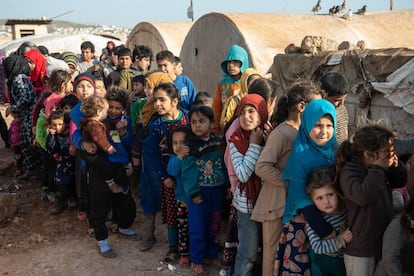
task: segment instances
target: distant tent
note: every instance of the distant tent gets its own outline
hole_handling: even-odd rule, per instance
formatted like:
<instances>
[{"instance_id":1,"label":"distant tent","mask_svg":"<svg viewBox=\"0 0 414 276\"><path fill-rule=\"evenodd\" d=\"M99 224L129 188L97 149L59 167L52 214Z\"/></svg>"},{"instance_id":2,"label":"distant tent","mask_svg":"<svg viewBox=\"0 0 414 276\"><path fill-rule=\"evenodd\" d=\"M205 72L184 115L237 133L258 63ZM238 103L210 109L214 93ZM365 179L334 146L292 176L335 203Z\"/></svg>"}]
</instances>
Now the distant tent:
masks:
<instances>
[{"instance_id":1,"label":"distant tent","mask_svg":"<svg viewBox=\"0 0 414 276\"><path fill-rule=\"evenodd\" d=\"M68 51L80 54L80 46L82 42L87 41L91 41L95 45L96 55L97 56L101 55L101 50L106 47L107 41L112 40L117 45L123 44L123 42L119 40L111 39L100 36L89 34L76 34L72 35L56 34L50 34L26 36L20 39L14 40L4 44L0 45L0 49L7 55L17 50L17 49L23 42L30 41L38 45L43 45L47 47L50 53L58 52L60 53Z\"/></svg>"}]
</instances>

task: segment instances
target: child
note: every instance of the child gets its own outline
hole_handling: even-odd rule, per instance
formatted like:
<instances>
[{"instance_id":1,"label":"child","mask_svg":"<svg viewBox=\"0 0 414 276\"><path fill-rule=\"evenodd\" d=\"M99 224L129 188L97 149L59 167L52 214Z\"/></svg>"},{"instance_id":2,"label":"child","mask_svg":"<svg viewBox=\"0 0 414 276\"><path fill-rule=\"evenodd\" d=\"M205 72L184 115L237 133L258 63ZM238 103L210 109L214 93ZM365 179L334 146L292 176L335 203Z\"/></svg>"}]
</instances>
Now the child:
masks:
<instances>
[{"instance_id":1,"label":"child","mask_svg":"<svg viewBox=\"0 0 414 276\"><path fill-rule=\"evenodd\" d=\"M238 104L243 97L247 94L250 84L255 80L262 77L258 71L253 68L247 68L241 76L240 81L240 87L241 85L240 91L238 94L231 97L227 100L225 104L222 112L220 118L220 125L221 129L224 129L228 122L232 119L234 114L237 109Z\"/></svg>"},{"instance_id":2,"label":"child","mask_svg":"<svg viewBox=\"0 0 414 276\"><path fill-rule=\"evenodd\" d=\"M310 253L311 271L311 275L340 275L345 276L346 274L343 258L341 251L352 239L352 232L346 226L347 215L346 210L340 201L338 188L335 182L335 174L332 167L314 170L310 175L307 181L307 192L312 201L318 209L323 215L326 221L332 225L338 234L334 239L322 240L307 223L305 229L311 245Z\"/></svg>"},{"instance_id":3,"label":"child","mask_svg":"<svg viewBox=\"0 0 414 276\"><path fill-rule=\"evenodd\" d=\"M11 148L13 149L14 153L14 158L16 162L16 169L14 174L13 175L14 177L18 177L22 175L23 165L23 164L20 145L20 138L21 120L21 116L19 112L12 112L11 114L13 118L13 119L10 124L9 130L9 137Z\"/></svg>"},{"instance_id":4,"label":"child","mask_svg":"<svg viewBox=\"0 0 414 276\"><path fill-rule=\"evenodd\" d=\"M45 88L44 83L47 72L46 71L46 60L39 50L35 49L32 49L27 52L24 55L29 65L31 72L31 76L30 74L29 78L33 85L34 90L37 96L38 99Z\"/></svg>"},{"instance_id":5,"label":"child","mask_svg":"<svg viewBox=\"0 0 414 276\"><path fill-rule=\"evenodd\" d=\"M224 193L224 185L227 180L225 168L222 155L223 154L221 138L216 136L211 132L214 124L214 116L213 111L210 107L204 106L195 106L189 113L192 133L187 140L190 148L190 155L185 157L182 162L182 179L186 195L190 197L189 206L189 223L190 253L192 264L192 269L193 275L206 275L202 264L205 258L213 261L217 261L217 247L215 239L220 230L222 201Z\"/></svg>"},{"instance_id":6,"label":"child","mask_svg":"<svg viewBox=\"0 0 414 276\"><path fill-rule=\"evenodd\" d=\"M70 143L69 138L69 115L64 113L62 109L52 110L48 119L49 133L47 137L46 146L49 153L54 159L56 163L54 182L56 190L54 205L51 210L51 214L57 214L63 211L64 204L64 200L68 195L68 187L70 184L74 175L74 171L75 161L69 150Z\"/></svg>"},{"instance_id":7,"label":"child","mask_svg":"<svg viewBox=\"0 0 414 276\"><path fill-rule=\"evenodd\" d=\"M232 166L238 180L236 187L232 187L233 196L233 200L232 204L237 211L238 223L238 236L239 244L235 262L235 266L234 271L235 275L249 275L253 273L253 268L254 264L257 260L260 240L260 224L250 219L251 213L260 191L261 185L261 179L254 173L255 165L263 147L262 143L264 140L264 125L268 119L268 115L266 102L260 95L254 94L248 94L241 100L237 110L240 126L231 136L229 142L230 151L232 163L226 164L227 168Z\"/></svg>"},{"instance_id":8,"label":"child","mask_svg":"<svg viewBox=\"0 0 414 276\"><path fill-rule=\"evenodd\" d=\"M375 125L361 127L350 139L343 142L339 148L336 156L335 165L341 189L345 199L345 204L348 210L348 217L349 227L353 234L353 239L344 250L344 258L347 275L373 275L377 258L381 256L382 242L382 237L387 226L393 217L392 194L391 189L404 186L407 180L407 172L405 167L394 152L393 142L394 136L391 131L383 127Z\"/></svg>"},{"instance_id":9,"label":"child","mask_svg":"<svg viewBox=\"0 0 414 276\"><path fill-rule=\"evenodd\" d=\"M217 86L216 92L213 103L214 117L217 118L214 129L214 132L218 133L222 131L219 122L218 118L220 118L225 104L228 98L239 93L240 87L240 78L245 69L249 67L248 55L245 49L237 45L233 45L229 50L226 56L221 64L221 69L225 75L219 82Z\"/></svg>"},{"instance_id":10,"label":"child","mask_svg":"<svg viewBox=\"0 0 414 276\"><path fill-rule=\"evenodd\" d=\"M71 94L73 90L73 87L70 74L66 71L62 70L54 70L49 78L48 83L49 88L52 92L52 94L44 100L45 112L46 119L48 119L52 109L56 109L60 106L60 102L63 97L68 94Z\"/></svg>"},{"instance_id":11,"label":"child","mask_svg":"<svg viewBox=\"0 0 414 276\"><path fill-rule=\"evenodd\" d=\"M70 113L71 109L79 103L79 99L73 94L69 94L62 98L62 99L60 102L60 107L65 113L69 113L70 116Z\"/></svg>"},{"instance_id":12,"label":"child","mask_svg":"<svg viewBox=\"0 0 414 276\"><path fill-rule=\"evenodd\" d=\"M181 60L178 56L174 56L174 71L175 75L177 75L178 76L183 74L183 69Z\"/></svg>"},{"instance_id":13,"label":"child","mask_svg":"<svg viewBox=\"0 0 414 276\"><path fill-rule=\"evenodd\" d=\"M133 104L135 103L137 99L141 98L145 98L148 96L146 96L144 91L145 85L145 76L143 75L140 75L133 77L131 81L132 83L132 91L129 96L129 101L131 108L131 113L133 109Z\"/></svg>"},{"instance_id":14,"label":"child","mask_svg":"<svg viewBox=\"0 0 414 276\"><path fill-rule=\"evenodd\" d=\"M147 75L151 67L151 62L153 59L153 52L151 48L145 45L138 45L134 47L133 54L133 62L135 66L143 75Z\"/></svg>"},{"instance_id":15,"label":"child","mask_svg":"<svg viewBox=\"0 0 414 276\"><path fill-rule=\"evenodd\" d=\"M181 75L175 75L175 59L173 53L167 50L157 52L156 59L157 64L159 70L169 74L169 75L178 89L180 97L180 103L179 107L184 110L189 111L194 103L196 95L196 91L192 82L187 76Z\"/></svg>"},{"instance_id":16,"label":"child","mask_svg":"<svg viewBox=\"0 0 414 276\"><path fill-rule=\"evenodd\" d=\"M95 93L93 93L97 96L101 97L105 97L107 92L106 89L104 81L102 78L95 78L95 87L96 85Z\"/></svg>"},{"instance_id":17,"label":"child","mask_svg":"<svg viewBox=\"0 0 414 276\"><path fill-rule=\"evenodd\" d=\"M162 221L168 225L168 232L169 250L165 259L168 262L174 262L178 256L178 248L177 207L173 189L174 185L174 179L167 173L167 168L170 152L168 142L172 129L179 125L188 125L188 120L185 112L178 108L179 100L178 90L173 83L160 83L154 90L153 96L155 109L157 113L153 116L147 126L147 135L138 137L143 150L143 167L141 175L141 204L146 218L145 221L146 228L141 251L149 250L155 243L154 231L155 223L155 214L161 207Z\"/></svg>"},{"instance_id":18,"label":"child","mask_svg":"<svg viewBox=\"0 0 414 276\"><path fill-rule=\"evenodd\" d=\"M213 98L212 97L208 92L204 91L199 91L196 96L194 103L194 105L202 105L212 107L213 102Z\"/></svg>"},{"instance_id":19,"label":"child","mask_svg":"<svg viewBox=\"0 0 414 276\"><path fill-rule=\"evenodd\" d=\"M335 152L337 147L335 136L336 124L335 108L331 103L323 99L316 99L308 103L303 113L301 123L290 155L282 177L287 187L287 195L285 208L282 222L284 226L282 235L280 239L275 266L279 266L276 270L277 275L296 272L302 275L309 273L308 245L304 231L305 225L305 219L316 233L323 238L327 236L333 232L333 227L323 219L322 215L316 208L306 193L306 179L313 170L321 167L333 165ZM292 235L297 238L293 239L288 239Z\"/></svg>"},{"instance_id":20,"label":"child","mask_svg":"<svg viewBox=\"0 0 414 276\"><path fill-rule=\"evenodd\" d=\"M87 71L88 69L93 68L93 65L98 62L94 56L95 52L95 48L94 44L90 41L83 41L80 47L82 55L81 53L82 60L78 64L77 70L78 69L80 74L81 74Z\"/></svg>"},{"instance_id":21,"label":"child","mask_svg":"<svg viewBox=\"0 0 414 276\"><path fill-rule=\"evenodd\" d=\"M127 90L129 94L132 92L132 84L131 79L140 74L142 74L133 66L132 61L131 52L129 48L123 48L118 51L118 56L120 77L120 81L119 86Z\"/></svg>"},{"instance_id":22,"label":"child","mask_svg":"<svg viewBox=\"0 0 414 276\"><path fill-rule=\"evenodd\" d=\"M174 191L177 201L177 216L179 240L178 239L180 257L179 264L182 268L189 268L191 263L189 253L188 220L188 205L189 197L185 193L181 175L181 164L184 157L188 155L189 149L187 145L185 144L187 135L190 129L186 126L176 126L171 133L171 143L174 154L170 158L168 163L167 172L171 175L175 177L175 186Z\"/></svg>"},{"instance_id":23,"label":"child","mask_svg":"<svg viewBox=\"0 0 414 276\"><path fill-rule=\"evenodd\" d=\"M344 102L348 92L349 92L349 84L347 80L341 73L335 72L330 72L321 77L321 89L323 89L327 95L326 99L332 103L336 107L336 112L338 125L337 127L336 138L339 144L348 139L348 120L349 122L348 113L346 107L344 106Z\"/></svg>"},{"instance_id":24,"label":"child","mask_svg":"<svg viewBox=\"0 0 414 276\"><path fill-rule=\"evenodd\" d=\"M252 213L252 219L262 223L263 254L262 263L262 271L263 275L272 275L274 267L275 255L279 238L283 228L282 220L286 199L286 187L282 181L281 177L289 157L298 130L301 122L302 113L305 109L306 103L316 98L321 98L320 92L309 85L296 85L289 88L287 94L279 98L276 110L272 117L277 120L276 126L269 135L255 168L255 172L262 180L263 184L257 201Z\"/></svg>"}]
</instances>

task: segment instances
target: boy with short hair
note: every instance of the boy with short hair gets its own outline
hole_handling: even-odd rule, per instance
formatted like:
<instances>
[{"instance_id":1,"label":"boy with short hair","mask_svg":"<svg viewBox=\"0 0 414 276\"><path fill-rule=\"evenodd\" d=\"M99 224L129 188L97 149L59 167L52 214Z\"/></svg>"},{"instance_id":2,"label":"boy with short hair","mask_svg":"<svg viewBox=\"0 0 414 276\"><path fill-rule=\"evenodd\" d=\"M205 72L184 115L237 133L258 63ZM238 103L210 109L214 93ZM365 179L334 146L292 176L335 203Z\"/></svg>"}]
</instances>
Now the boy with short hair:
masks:
<instances>
[{"instance_id":1,"label":"boy with short hair","mask_svg":"<svg viewBox=\"0 0 414 276\"><path fill-rule=\"evenodd\" d=\"M247 51L239 45L233 45L228 51L226 56L221 64L221 68L225 75L219 82L217 86L215 97L214 96L213 108L215 120L215 124L213 130L216 133L220 133L222 130L219 123L222 112L224 105L229 98L239 93L240 89L240 78L245 69L249 68L249 64Z\"/></svg>"},{"instance_id":2,"label":"boy with short hair","mask_svg":"<svg viewBox=\"0 0 414 276\"><path fill-rule=\"evenodd\" d=\"M175 70L174 71L177 76L183 74L183 69L181 59L177 56L175 56L174 59Z\"/></svg>"},{"instance_id":3,"label":"boy with short hair","mask_svg":"<svg viewBox=\"0 0 414 276\"><path fill-rule=\"evenodd\" d=\"M162 71L170 76L177 88L179 92L180 98L179 107L187 111L191 110L197 93L191 80L187 76L181 75L176 75L175 70L175 57L171 51L166 50L156 53L156 60L159 70Z\"/></svg>"},{"instance_id":4,"label":"boy with short hair","mask_svg":"<svg viewBox=\"0 0 414 276\"><path fill-rule=\"evenodd\" d=\"M145 45L136 45L133 51L133 63L138 70L144 75L146 75L150 69L151 65L151 61L153 60L153 52L151 48Z\"/></svg>"},{"instance_id":5,"label":"boy with short hair","mask_svg":"<svg viewBox=\"0 0 414 276\"><path fill-rule=\"evenodd\" d=\"M349 90L349 84L347 80L341 73L335 72L329 72L322 76L321 81L321 87L327 95L326 99L334 105L336 110L337 122L336 139L339 144L348 139L348 126L349 116L346 108L344 104L345 99Z\"/></svg>"},{"instance_id":6,"label":"boy with short hair","mask_svg":"<svg viewBox=\"0 0 414 276\"><path fill-rule=\"evenodd\" d=\"M97 62L94 55L95 53L95 47L93 43L89 41L86 41L81 44L81 53L82 59L80 63L78 65L79 73L81 73L85 72Z\"/></svg>"},{"instance_id":7,"label":"boy with short hair","mask_svg":"<svg viewBox=\"0 0 414 276\"><path fill-rule=\"evenodd\" d=\"M132 89L132 84L131 79L140 74L142 73L134 67L133 68L132 63L131 51L130 49L125 47L125 48L120 49L118 52L118 60L119 64L120 80L119 85L120 87L126 89L131 95Z\"/></svg>"}]
</instances>

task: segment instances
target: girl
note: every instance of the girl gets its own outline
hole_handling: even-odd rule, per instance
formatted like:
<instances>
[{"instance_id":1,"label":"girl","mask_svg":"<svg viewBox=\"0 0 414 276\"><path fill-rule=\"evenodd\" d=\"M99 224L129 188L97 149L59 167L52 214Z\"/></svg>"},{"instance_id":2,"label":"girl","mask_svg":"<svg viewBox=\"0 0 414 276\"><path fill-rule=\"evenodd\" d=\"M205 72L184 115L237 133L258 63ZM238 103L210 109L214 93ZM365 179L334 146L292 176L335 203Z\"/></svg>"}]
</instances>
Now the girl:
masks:
<instances>
[{"instance_id":1,"label":"girl","mask_svg":"<svg viewBox=\"0 0 414 276\"><path fill-rule=\"evenodd\" d=\"M183 183L186 195L190 197L189 206L189 225L190 251L193 275L206 275L202 264L204 258L215 261L217 260L217 246L215 242L215 237L219 233L221 216L222 201L224 189L224 185L227 181L224 163L222 157L222 152L221 139L212 133L212 129L214 125L214 115L213 110L209 107L200 105L193 107L189 114L192 133L187 140L190 148L190 155L184 158L182 162L182 175Z\"/></svg>"},{"instance_id":2,"label":"girl","mask_svg":"<svg viewBox=\"0 0 414 276\"><path fill-rule=\"evenodd\" d=\"M339 183L345 198L345 204L348 210L348 217L349 227L354 236L352 240L344 251L344 258L347 275L373 275L377 258L381 255L382 239L385 229L393 217L392 196L392 189L404 186L407 180L407 172L404 165L399 161L393 146L394 135L386 128L375 125L370 125L357 130L351 139L344 141L338 150L335 162L336 171L339 176Z\"/></svg>"},{"instance_id":3,"label":"girl","mask_svg":"<svg viewBox=\"0 0 414 276\"><path fill-rule=\"evenodd\" d=\"M22 124L20 134L20 144L22 155L24 169L25 171L21 178L27 179L31 179L39 177L38 167L40 164L39 154L37 148L33 145L34 137L32 130L32 113L37 97L32 85L28 78L31 73L30 67L27 62L23 57L16 55L11 55L3 61L5 69L6 77L8 81L7 84L10 90L11 100L11 112L20 112L22 119Z\"/></svg>"},{"instance_id":4,"label":"girl","mask_svg":"<svg viewBox=\"0 0 414 276\"><path fill-rule=\"evenodd\" d=\"M288 90L287 95L281 97L278 101L276 112L272 116L277 122L272 124L277 126L269 135L255 168L255 172L262 180L262 187L257 201L252 213L252 219L262 223L263 252L262 269L263 275L272 275L274 267L275 257L275 253L277 250L277 245L283 227L282 220L286 199L286 187L282 181L281 176L285 167L301 122L301 117L307 103L316 98L321 98L320 92L313 86L308 84L295 84Z\"/></svg>"},{"instance_id":5,"label":"girl","mask_svg":"<svg viewBox=\"0 0 414 276\"><path fill-rule=\"evenodd\" d=\"M54 205L51 210L52 215L62 212L64 205L64 199L67 198L68 192L68 187L74 175L74 170L75 162L74 157L70 155L69 148L70 143L69 140L69 116L65 114L63 110L58 109L51 112L48 119L49 133L46 140L46 146L49 153L56 162L54 182L56 191Z\"/></svg>"},{"instance_id":6,"label":"girl","mask_svg":"<svg viewBox=\"0 0 414 276\"><path fill-rule=\"evenodd\" d=\"M170 158L168 163L167 172L171 175L175 177L175 186L174 191L177 201L177 212L178 232L179 242L178 240L180 257L179 263L182 268L189 268L190 264L189 249L188 224L188 207L189 197L185 195L181 174L181 166L183 158L188 155L189 149L185 142L189 131L188 126L176 126L171 133L171 143L174 154Z\"/></svg>"},{"instance_id":7,"label":"girl","mask_svg":"<svg viewBox=\"0 0 414 276\"><path fill-rule=\"evenodd\" d=\"M234 190L232 204L237 211L238 220L237 223L239 244L235 262L234 275L248 275L252 274L253 266L257 260L260 237L260 224L250 219L251 212L255 204L261 188L261 179L254 173L255 165L262 150L263 134L264 124L267 122L268 116L267 108L265 100L259 95L255 94L248 94L240 101L237 112L239 120L240 126L232 135L229 142L230 151L232 163L227 165L227 167L232 166L238 180L237 186L231 190Z\"/></svg>"},{"instance_id":8,"label":"girl","mask_svg":"<svg viewBox=\"0 0 414 276\"><path fill-rule=\"evenodd\" d=\"M169 147L167 142L170 137L171 130L178 125L188 125L188 120L185 113L178 108L179 98L178 90L173 83L161 83L154 89L153 96L153 102L156 113L152 116L145 129L146 135L138 134L142 149L143 166L141 176L141 203L145 216L145 232L141 251L149 250L154 245L155 241L154 233L155 227L155 215L161 208L163 223L168 224L168 232L169 250L164 260L168 262L174 262L178 257L178 246L177 211L176 200L174 194L174 179L167 173L167 166L170 155Z\"/></svg>"},{"instance_id":9,"label":"girl","mask_svg":"<svg viewBox=\"0 0 414 276\"><path fill-rule=\"evenodd\" d=\"M332 226L323 219L322 214L318 211L309 198L306 193L306 180L308 176L314 169L326 166L333 165L335 151L337 147L335 136L336 119L334 106L326 100L322 99L314 99L306 107L303 113L301 123L290 155L281 179L286 182L287 190L287 195L285 208L282 222L284 226L282 235L280 239L276 262L276 275L280 275L283 273L296 273L300 275L305 275L309 273L309 267L308 246L304 232L305 222L305 218L310 225L322 238L334 232ZM295 237L293 240L289 237Z\"/></svg>"},{"instance_id":10,"label":"girl","mask_svg":"<svg viewBox=\"0 0 414 276\"><path fill-rule=\"evenodd\" d=\"M66 95L72 93L73 89L71 78L68 72L63 70L54 70L50 76L48 83L49 89L53 92L50 96L46 98L44 102L46 119L48 119L52 109L56 109L59 105L62 98Z\"/></svg>"},{"instance_id":11,"label":"girl","mask_svg":"<svg viewBox=\"0 0 414 276\"><path fill-rule=\"evenodd\" d=\"M335 182L335 175L333 169L331 167L318 169L312 172L307 181L307 192L312 201L318 209L323 215L326 221L331 224L339 235L333 239L322 240L307 223L305 229L311 245L310 253L311 261L311 275L341 275L345 276L346 274L343 258L341 251L352 239L352 232L346 228L346 223L347 215L346 210L340 201L338 188Z\"/></svg>"},{"instance_id":12,"label":"girl","mask_svg":"<svg viewBox=\"0 0 414 276\"><path fill-rule=\"evenodd\" d=\"M44 83L46 74L46 59L38 49L32 49L27 52L24 55L29 65L31 72L31 74L29 78L33 85L33 87L37 97L39 98L45 87Z\"/></svg>"}]
</instances>

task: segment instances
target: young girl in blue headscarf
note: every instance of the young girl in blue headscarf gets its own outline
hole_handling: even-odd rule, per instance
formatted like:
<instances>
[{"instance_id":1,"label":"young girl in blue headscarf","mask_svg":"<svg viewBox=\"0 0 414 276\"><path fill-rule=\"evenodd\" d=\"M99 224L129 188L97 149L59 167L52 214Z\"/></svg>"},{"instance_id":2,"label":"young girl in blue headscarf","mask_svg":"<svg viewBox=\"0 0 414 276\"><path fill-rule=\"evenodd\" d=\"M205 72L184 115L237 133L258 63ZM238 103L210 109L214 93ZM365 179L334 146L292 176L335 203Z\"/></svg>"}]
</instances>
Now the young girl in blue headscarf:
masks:
<instances>
[{"instance_id":1,"label":"young girl in blue headscarf","mask_svg":"<svg viewBox=\"0 0 414 276\"><path fill-rule=\"evenodd\" d=\"M282 275L282 273L294 273L297 275L310 275L309 265L308 244L304 229L306 222L311 226L320 237L325 237L330 235L333 231L332 226L323 219L322 215L313 204L306 192L306 182L310 173L317 168L331 166L334 164L334 158L337 145L335 136L336 126L336 115L334 106L326 100L322 99L315 99L308 104L303 112L301 124L296 137L287 165L283 174L282 179L287 185L287 196L285 209L283 217L284 228L280 240L275 266L275 275Z\"/></svg>"}]
</instances>

